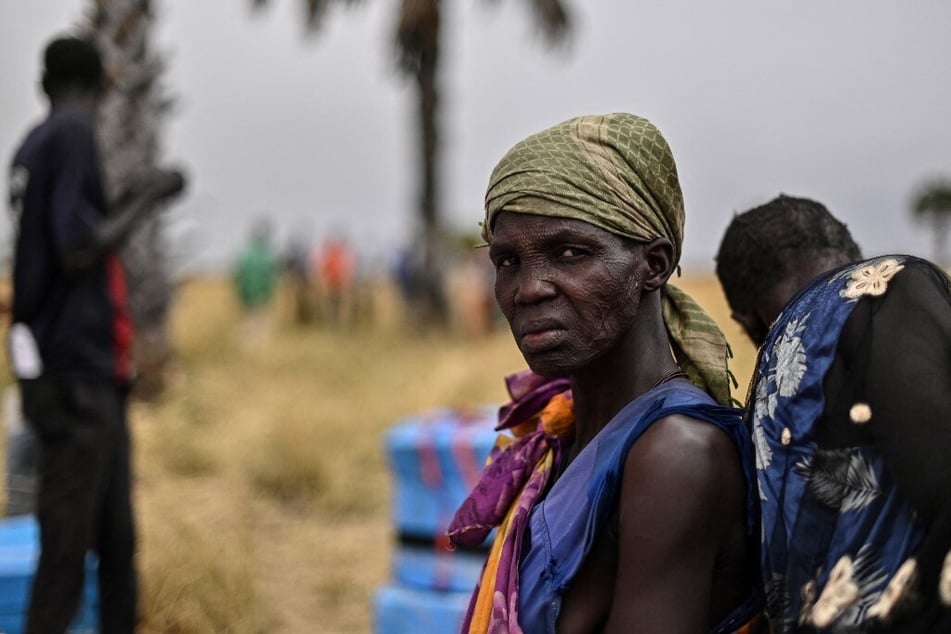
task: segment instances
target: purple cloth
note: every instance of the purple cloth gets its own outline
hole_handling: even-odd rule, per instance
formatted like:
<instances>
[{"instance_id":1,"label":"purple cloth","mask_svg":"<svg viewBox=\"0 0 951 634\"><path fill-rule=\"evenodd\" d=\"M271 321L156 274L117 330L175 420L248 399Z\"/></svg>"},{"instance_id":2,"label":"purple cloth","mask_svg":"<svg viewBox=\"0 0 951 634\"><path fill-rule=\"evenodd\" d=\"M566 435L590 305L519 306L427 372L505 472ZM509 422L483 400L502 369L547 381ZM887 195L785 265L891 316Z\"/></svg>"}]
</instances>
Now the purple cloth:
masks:
<instances>
[{"instance_id":1,"label":"purple cloth","mask_svg":"<svg viewBox=\"0 0 951 634\"><path fill-rule=\"evenodd\" d=\"M512 444L500 449L498 445L493 448L479 482L457 511L448 529L450 540L453 546L476 546L482 543L492 529L499 525L532 475L539 461L549 449L554 449L559 461L565 443L562 439L546 434L540 422L535 430L516 439ZM513 400L500 408L498 431L509 429L536 417L554 395L569 391L568 379L546 379L527 370L506 377L507 388Z\"/></svg>"},{"instance_id":2,"label":"purple cloth","mask_svg":"<svg viewBox=\"0 0 951 634\"><path fill-rule=\"evenodd\" d=\"M496 541L501 540L501 549L494 564L491 557L486 566L496 565L495 587L484 589L493 596L489 632L521 632L518 622L518 571L524 534L530 513L545 491L552 473L559 469L572 435L559 437L546 433L539 414L555 395L568 393L570 385L566 379L547 379L526 371L507 377L506 382L513 401L500 408L498 430L510 429L537 418L535 429L519 437L504 448L495 447L477 485L456 513L448 529L450 543L454 546L475 546L481 544L492 530L501 524L511 510L513 514L507 529L496 536ZM462 630L469 631L478 599L483 590L481 580L473 594ZM544 458L551 455L550 467L545 468ZM500 604L497 597L505 597Z\"/></svg>"}]
</instances>

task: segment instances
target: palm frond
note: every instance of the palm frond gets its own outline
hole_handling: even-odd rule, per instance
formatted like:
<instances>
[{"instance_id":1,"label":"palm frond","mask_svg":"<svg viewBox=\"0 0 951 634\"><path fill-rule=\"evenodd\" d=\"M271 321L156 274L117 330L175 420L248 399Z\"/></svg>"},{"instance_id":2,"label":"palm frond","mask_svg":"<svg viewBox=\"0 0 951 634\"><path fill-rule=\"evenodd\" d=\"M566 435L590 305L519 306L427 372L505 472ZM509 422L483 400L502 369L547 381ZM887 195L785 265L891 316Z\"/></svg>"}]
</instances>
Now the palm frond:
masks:
<instances>
[{"instance_id":1,"label":"palm frond","mask_svg":"<svg viewBox=\"0 0 951 634\"><path fill-rule=\"evenodd\" d=\"M317 31L322 26L324 17L330 5L335 4L340 4L349 6L358 4L361 0L304 0L305 18L305 22L308 29L313 32Z\"/></svg>"},{"instance_id":2,"label":"palm frond","mask_svg":"<svg viewBox=\"0 0 951 634\"><path fill-rule=\"evenodd\" d=\"M923 187L915 197L912 207L915 215L920 217L932 214L951 214L951 182L947 181L940 181L931 183Z\"/></svg>"},{"instance_id":3,"label":"palm frond","mask_svg":"<svg viewBox=\"0 0 951 634\"><path fill-rule=\"evenodd\" d=\"M555 43L562 41L570 29L570 21L566 6L559 0L530 0L531 7L535 16L537 24L548 42Z\"/></svg>"},{"instance_id":4,"label":"palm frond","mask_svg":"<svg viewBox=\"0 0 951 634\"><path fill-rule=\"evenodd\" d=\"M561 0L526 0L533 15L536 25L548 43L553 45L563 42L571 29L571 20L567 4ZM484 0L486 4L497 5L500 0Z\"/></svg>"},{"instance_id":5,"label":"palm frond","mask_svg":"<svg viewBox=\"0 0 951 634\"><path fill-rule=\"evenodd\" d=\"M326 12L332 4L353 5L359 4L362 0L303 0L301 3L303 9L305 26L308 32L315 33L321 28ZM262 10L272 3L270 0L250 0L252 10Z\"/></svg>"},{"instance_id":6,"label":"palm frond","mask_svg":"<svg viewBox=\"0 0 951 634\"><path fill-rule=\"evenodd\" d=\"M795 467L796 472L807 478L809 489L821 503L844 512L860 509L866 506L882 493L871 465L859 451L845 450L818 450L814 456L803 458Z\"/></svg>"},{"instance_id":7,"label":"palm frond","mask_svg":"<svg viewBox=\"0 0 951 634\"><path fill-rule=\"evenodd\" d=\"M401 70L409 74L415 74L425 61L434 62L438 59L440 27L439 0L403 0L396 30L396 41L398 56L398 63Z\"/></svg>"}]
</instances>

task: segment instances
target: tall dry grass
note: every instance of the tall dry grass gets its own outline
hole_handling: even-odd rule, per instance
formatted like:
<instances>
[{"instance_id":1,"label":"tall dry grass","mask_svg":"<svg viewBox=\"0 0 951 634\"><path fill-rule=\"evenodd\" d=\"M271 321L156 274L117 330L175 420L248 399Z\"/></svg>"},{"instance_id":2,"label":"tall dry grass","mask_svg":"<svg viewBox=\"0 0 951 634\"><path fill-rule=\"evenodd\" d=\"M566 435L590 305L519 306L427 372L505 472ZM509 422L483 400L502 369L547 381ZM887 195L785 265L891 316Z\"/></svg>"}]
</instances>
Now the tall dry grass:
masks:
<instances>
[{"instance_id":1,"label":"tall dry grass","mask_svg":"<svg viewBox=\"0 0 951 634\"><path fill-rule=\"evenodd\" d=\"M501 402L505 396L502 376L524 365L507 331L476 338L449 335L405 336L386 287L378 291L377 327L346 330L290 325L288 300L282 295L269 324L244 322L225 279L188 280L181 287L174 316L174 337L179 356L174 381L160 402L133 404L131 420L135 445L135 487L144 632L370 632L372 591L387 580L392 538L389 503L390 481L383 444L384 432L398 421L433 407ZM730 322L718 287L712 278L693 278L680 281L722 324L737 353L734 365L743 396L753 353Z\"/></svg>"},{"instance_id":2,"label":"tall dry grass","mask_svg":"<svg viewBox=\"0 0 951 634\"><path fill-rule=\"evenodd\" d=\"M224 280L193 280L182 287L175 319L175 336L180 355L178 379L160 404L137 404L132 415L137 444L137 507L140 524L145 631L322 632L362 632L371 630L370 602L373 589L386 580L391 540L389 497L390 483L383 447L384 431L398 420L436 406L498 402L505 396L501 376L521 367L520 357L504 332L469 341L448 336L408 337L387 318L388 327L354 330L291 326L286 306L278 305L268 335L258 323L245 325Z\"/></svg>"}]
</instances>

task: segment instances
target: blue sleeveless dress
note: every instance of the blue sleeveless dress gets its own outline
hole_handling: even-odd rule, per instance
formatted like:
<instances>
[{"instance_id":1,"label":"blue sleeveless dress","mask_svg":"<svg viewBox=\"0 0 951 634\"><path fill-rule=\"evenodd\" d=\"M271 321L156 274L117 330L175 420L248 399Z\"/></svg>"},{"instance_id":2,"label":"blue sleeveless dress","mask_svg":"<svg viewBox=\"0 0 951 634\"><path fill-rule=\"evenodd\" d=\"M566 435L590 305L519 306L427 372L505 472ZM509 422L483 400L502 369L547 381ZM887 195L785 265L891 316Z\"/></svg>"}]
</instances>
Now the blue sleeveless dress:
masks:
<instances>
[{"instance_id":1,"label":"blue sleeveless dress","mask_svg":"<svg viewBox=\"0 0 951 634\"><path fill-rule=\"evenodd\" d=\"M582 450L552 487L543 501L536 505L529 518L529 534L525 543L519 573L519 623L525 634L554 633L564 591L583 563L595 542L610 523L616 507L625 461L631 447L653 422L670 415L682 414L716 425L730 437L740 451L749 492L753 487L752 454L750 440L737 410L717 405L707 394L684 379L678 379L664 384L632 401ZM754 597L733 613L715 632L729 632L750 619L759 607ZM748 514L751 529L753 525L752 493L748 501Z\"/></svg>"}]
</instances>

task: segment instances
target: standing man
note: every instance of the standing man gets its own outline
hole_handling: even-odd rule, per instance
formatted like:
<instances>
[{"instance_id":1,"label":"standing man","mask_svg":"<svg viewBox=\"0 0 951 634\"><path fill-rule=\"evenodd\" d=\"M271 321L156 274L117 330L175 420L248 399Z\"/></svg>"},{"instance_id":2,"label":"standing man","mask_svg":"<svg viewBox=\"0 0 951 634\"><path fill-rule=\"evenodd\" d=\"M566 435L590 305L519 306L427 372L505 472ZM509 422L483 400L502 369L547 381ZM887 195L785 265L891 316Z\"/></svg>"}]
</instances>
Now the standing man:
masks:
<instances>
[{"instance_id":1,"label":"standing man","mask_svg":"<svg viewBox=\"0 0 951 634\"><path fill-rule=\"evenodd\" d=\"M24 413L42 443L37 511L40 527L41 555L33 585L26 626L28 632L64 632L74 615L83 587L85 553L92 548L99 556L100 615L102 632L133 632L136 621L135 535L130 490L130 450L125 405L131 376L132 326L127 307L125 277L116 251L135 226L159 201L180 192L185 184L181 173L155 170L144 181L136 199L120 214L109 213L95 135L97 107L106 85L102 59L92 44L78 38L64 37L53 40L44 50L42 86L51 106L48 117L29 133L15 155L10 169L9 198L16 234L10 350L12 366L21 386Z\"/></svg>"},{"instance_id":2,"label":"standing man","mask_svg":"<svg viewBox=\"0 0 951 634\"><path fill-rule=\"evenodd\" d=\"M911 256L893 255L864 260L848 229L816 201L782 196L733 218L720 245L716 271L734 316L760 350L747 405L754 438L762 524L761 564L772 631L897 632L951 632L951 292L951 279L935 265Z\"/></svg>"}]
</instances>

